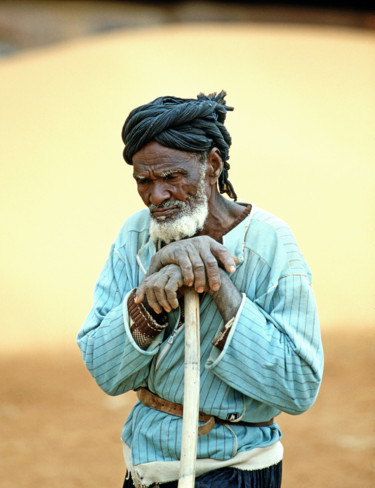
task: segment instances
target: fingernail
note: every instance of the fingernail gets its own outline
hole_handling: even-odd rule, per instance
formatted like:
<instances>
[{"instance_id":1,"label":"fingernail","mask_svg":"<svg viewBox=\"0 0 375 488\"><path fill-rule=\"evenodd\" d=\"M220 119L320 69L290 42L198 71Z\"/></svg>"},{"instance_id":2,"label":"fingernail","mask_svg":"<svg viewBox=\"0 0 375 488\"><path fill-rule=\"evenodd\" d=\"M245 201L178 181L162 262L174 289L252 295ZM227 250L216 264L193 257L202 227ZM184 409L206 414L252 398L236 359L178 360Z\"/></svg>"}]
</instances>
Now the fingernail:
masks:
<instances>
[{"instance_id":1,"label":"fingernail","mask_svg":"<svg viewBox=\"0 0 375 488\"><path fill-rule=\"evenodd\" d=\"M214 284L212 287L213 290L216 291L221 287L217 284Z\"/></svg>"},{"instance_id":2,"label":"fingernail","mask_svg":"<svg viewBox=\"0 0 375 488\"><path fill-rule=\"evenodd\" d=\"M233 273L236 271L236 267L232 265L233 266L230 266L229 270L232 274Z\"/></svg>"},{"instance_id":3,"label":"fingernail","mask_svg":"<svg viewBox=\"0 0 375 488\"><path fill-rule=\"evenodd\" d=\"M204 290L204 288L203 287L199 287L197 290L198 293L202 293Z\"/></svg>"}]
</instances>

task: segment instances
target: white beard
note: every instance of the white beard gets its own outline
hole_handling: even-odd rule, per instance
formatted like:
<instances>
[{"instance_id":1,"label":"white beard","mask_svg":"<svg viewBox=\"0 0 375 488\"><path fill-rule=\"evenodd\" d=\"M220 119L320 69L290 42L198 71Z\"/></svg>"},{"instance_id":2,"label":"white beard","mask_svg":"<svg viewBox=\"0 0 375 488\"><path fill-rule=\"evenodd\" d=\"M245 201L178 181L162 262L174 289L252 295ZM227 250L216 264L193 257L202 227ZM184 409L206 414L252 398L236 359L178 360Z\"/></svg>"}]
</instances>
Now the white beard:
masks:
<instances>
[{"instance_id":1,"label":"white beard","mask_svg":"<svg viewBox=\"0 0 375 488\"><path fill-rule=\"evenodd\" d=\"M194 236L199 231L203 228L206 219L208 214L208 206L207 197L205 191L205 165L202 165L201 178L199 182L197 191L195 196L190 199L190 203L179 201L167 201L158 206L149 206L150 210L154 208L180 207L180 210L174 218L168 220L167 216L155 218L151 216L150 231L151 239L155 242L161 240L167 244L171 242Z\"/></svg>"}]
</instances>

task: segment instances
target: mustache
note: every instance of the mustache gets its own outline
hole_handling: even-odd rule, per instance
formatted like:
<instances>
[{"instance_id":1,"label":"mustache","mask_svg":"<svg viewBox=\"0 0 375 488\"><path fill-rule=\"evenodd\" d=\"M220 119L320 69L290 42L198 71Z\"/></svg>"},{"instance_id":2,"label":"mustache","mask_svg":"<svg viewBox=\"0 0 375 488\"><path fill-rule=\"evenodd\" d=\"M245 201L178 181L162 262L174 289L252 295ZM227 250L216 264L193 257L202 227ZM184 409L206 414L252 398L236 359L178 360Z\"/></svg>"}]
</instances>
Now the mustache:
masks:
<instances>
[{"instance_id":1,"label":"mustache","mask_svg":"<svg viewBox=\"0 0 375 488\"><path fill-rule=\"evenodd\" d=\"M177 208L181 209L185 208L186 204L185 202L179 201L171 201L167 200L169 201L165 201L158 205L150 204L148 208L151 212L157 210L171 208Z\"/></svg>"}]
</instances>

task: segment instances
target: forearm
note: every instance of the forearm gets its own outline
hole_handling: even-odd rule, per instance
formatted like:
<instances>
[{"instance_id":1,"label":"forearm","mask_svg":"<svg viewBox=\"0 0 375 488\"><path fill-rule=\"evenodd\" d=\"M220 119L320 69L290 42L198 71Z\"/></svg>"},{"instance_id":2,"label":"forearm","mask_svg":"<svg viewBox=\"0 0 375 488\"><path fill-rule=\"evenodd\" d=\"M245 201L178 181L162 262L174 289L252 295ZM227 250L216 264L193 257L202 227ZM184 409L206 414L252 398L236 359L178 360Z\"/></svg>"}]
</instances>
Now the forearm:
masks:
<instances>
[{"instance_id":1,"label":"forearm","mask_svg":"<svg viewBox=\"0 0 375 488\"><path fill-rule=\"evenodd\" d=\"M218 291L210 292L211 297L213 298L224 321L226 323L234 317L235 317L241 304L242 298L241 294L233 283L228 275L224 270L220 268L221 286Z\"/></svg>"}]
</instances>

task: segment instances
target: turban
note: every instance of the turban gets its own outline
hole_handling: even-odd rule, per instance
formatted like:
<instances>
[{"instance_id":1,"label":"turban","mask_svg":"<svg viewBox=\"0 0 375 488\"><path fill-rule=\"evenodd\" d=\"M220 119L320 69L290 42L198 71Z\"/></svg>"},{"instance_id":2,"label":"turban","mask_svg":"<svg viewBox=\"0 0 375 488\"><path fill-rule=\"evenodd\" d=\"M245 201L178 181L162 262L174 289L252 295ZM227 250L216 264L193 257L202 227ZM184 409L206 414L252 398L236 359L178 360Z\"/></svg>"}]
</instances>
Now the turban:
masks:
<instances>
[{"instance_id":1,"label":"turban","mask_svg":"<svg viewBox=\"0 0 375 488\"><path fill-rule=\"evenodd\" d=\"M150 142L155 141L164 146L175 149L190 152L206 152L214 147L219 148L224 165L223 170L219 178L219 188L221 193L226 193L235 200L237 198L233 188L228 179L228 172L230 167L228 162L229 156L228 152L231 144L231 138L224 124L227 111L234 109L227 106L225 101L226 91L222 91L216 96L216 92L210 95L199 94L196 99L183 99L170 96L160 97L149 103L132 110L125 121L122 131L122 139L125 145L123 155L126 162L131 165L133 156L137 152Z\"/></svg>"}]
</instances>

